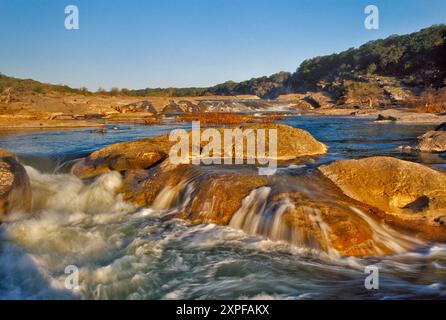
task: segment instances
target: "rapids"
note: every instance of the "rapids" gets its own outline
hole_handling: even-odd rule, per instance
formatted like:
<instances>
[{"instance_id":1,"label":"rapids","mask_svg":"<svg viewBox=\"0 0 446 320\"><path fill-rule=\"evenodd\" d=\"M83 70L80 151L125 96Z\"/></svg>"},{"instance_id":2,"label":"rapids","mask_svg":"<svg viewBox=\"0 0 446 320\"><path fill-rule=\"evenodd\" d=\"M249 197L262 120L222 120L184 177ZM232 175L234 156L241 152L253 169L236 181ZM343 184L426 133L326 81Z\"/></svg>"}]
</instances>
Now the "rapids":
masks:
<instances>
[{"instance_id":1,"label":"rapids","mask_svg":"<svg viewBox=\"0 0 446 320\"><path fill-rule=\"evenodd\" d=\"M0 225L0 299L120 299L320 299L324 298L367 299L446 298L446 246L434 243L424 243L381 224L355 206L344 208L372 227L376 238L398 253L391 255L367 258L341 257L327 240L322 246L304 237L298 228L291 230L283 223L284 213L295 204L286 196L273 203L268 200L275 187L261 187L253 190L244 200L227 227L208 224L193 225L173 217L187 206L195 186L193 180L186 180L178 186L166 185L149 208L137 208L123 200L118 192L122 182L121 174L111 172L86 183L66 173L65 162L112 142L110 137L94 136L91 140L85 139L82 131L62 132L63 139L71 138L64 148L62 138L53 132L21 134L1 137L1 145L18 153L22 160L30 177L33 194L33 215L14 213L8 222ZM414 127L413 131L393 126L385 130L376 125L365 125L362 129L348 119L318 119L304 123L297 117L294 124L307 130L332 147L329 155L303 165L280 168L279 177L299 178L313 166L335 158L359 157L369 153L372 145L378 154L394 153L394 146L409 141L425 128ZM380 271L380 290L366 290L364 268L370 265L378 266ZM316 180L312 186L303 179L294 187L308 196L328 201ZM79 286L72 290L65 288L66 276L65 267L75 265L79 270ZM309 215L313 224L324 234L329 230L314 209ZM129 139L148 134L141 127L126 132ZM415 160L443 165L441 157ZM35 145L35 136L48 144L38 150ZM119 141L127 139L123 128L114 138ZM341 126L347 131L346 136L340 137ZM159 127L153 135L167 129ZM414 159L415 155L400 155ZM360 150L350 154L351 149Z\"/></svg>"}]
</instances>

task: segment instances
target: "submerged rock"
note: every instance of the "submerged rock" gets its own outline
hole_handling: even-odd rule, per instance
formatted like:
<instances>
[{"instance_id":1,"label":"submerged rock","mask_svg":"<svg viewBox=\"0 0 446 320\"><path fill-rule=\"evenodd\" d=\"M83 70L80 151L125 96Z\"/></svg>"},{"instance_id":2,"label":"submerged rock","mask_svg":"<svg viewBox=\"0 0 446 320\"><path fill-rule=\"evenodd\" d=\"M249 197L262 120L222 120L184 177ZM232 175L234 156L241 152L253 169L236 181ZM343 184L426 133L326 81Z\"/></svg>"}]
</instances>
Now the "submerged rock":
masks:
<instances>
[{"instance_id":1,"label":"submerged rock","mask_svg":"<svg viewBox=\"0 0 446 320\"><path fill-rule=\"evenodd\" d=\"M16 155L8 150L0 148L0 222L4 220L5 216L12 211L30 211L31 207L31 189L29 179L25 169L18 161Z\"/></svg>"},{"instance_id":2,"label":"submerged rock","mask_svg":"<svg viewBox=\"0 0 446 320\"><path fill-rule=\"evenodd\" d=\"M423 165L388 157L372 157L359 160L351 160L337 161L328 165L321 166L319 170L339 187L349 197L382 210L381 217L385 222L411 231L423 239L438 241L446 241L446 226L443 221L446 214L446 174Z\"/></svg>"}]
</instances>

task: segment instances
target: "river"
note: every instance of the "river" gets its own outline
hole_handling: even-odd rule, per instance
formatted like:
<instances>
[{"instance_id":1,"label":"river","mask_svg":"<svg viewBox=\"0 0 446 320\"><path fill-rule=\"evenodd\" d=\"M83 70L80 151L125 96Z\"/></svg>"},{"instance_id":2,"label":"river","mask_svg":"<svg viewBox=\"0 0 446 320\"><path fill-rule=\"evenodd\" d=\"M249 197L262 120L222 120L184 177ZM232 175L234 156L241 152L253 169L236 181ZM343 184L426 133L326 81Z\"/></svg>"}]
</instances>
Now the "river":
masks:
<instances>
[{"instance_id":1,"label":"river","mask_svg":"<svg viewBox=\"0 0 446 320\"><path fill-rule=\"evenodd\" d=\"M162 134L177 126L187 128L187 124L168 124L151 126L120 125L104 134L91 133L89 129L62 131L53 130L6 133L0 134L0 146L15 151L25 165L31 181L33 196L33 215L16 215L12 221L0 225L0 299L296 299L375 299L446 298L446 244L426 243L390 256L363 258L345 257L317 250L312 247L280 241L271 237L259 236L240 225L235 217L228 228L211 224L192 225L179 219L167 220L163 218L166 212L162 205L141 209L123 201L117 192L123 180L117 172L107 173L88 184L67 173L72 161L109 144ZM446 160L443 156L401 152L397 147L414 141L416 137L435 126L429 125L376 124L369 119L345 117L324 117L296 116L286 118L283 123L307 130L317 139L330 147L329 153L306 163L304 167L286 167L279 171L285 176L299 176L321 164L335 160L380 155L387 155L426 164L442 170L446 168ZM371 265L379 267L379 290L367 290L364 285L366 267ZM71 291L66 288L66 266L75 266L79 271L79 285ZM268 189L258 189L244 200L245 211L237 214L249 214L251 197L258 204Z\"/></svg>"}]
</instances>

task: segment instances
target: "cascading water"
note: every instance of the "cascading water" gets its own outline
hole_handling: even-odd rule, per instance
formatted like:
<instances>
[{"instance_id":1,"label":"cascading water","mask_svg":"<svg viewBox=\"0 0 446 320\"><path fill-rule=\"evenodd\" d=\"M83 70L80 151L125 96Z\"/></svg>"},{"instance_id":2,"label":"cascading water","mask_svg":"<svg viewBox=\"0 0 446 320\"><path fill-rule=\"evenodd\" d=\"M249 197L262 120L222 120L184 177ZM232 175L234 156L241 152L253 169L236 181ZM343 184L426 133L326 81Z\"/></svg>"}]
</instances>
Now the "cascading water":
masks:
<instances>
[{"instance_id":1,"label":"cascading water","mask_svg":"<svg viewBox=\"0 0 446 320\"><path fill-rule=\"evenodd\" d=\"M0 228L0 296L4 298L93 298L97 299L116 298L166 298L288 298L337 297L340 290L349 287L348 295L364 294L360 285L364 266L371 263L364 259L340 257L328 250L327 254L307 255L324 247L309 240L299 228L293 229L286 224L286 213L294 208L292 201L285 197L274 204L270 203L272 187L255 188L244 200L227 228L210 224L192 225L178 219L163 219L187 209L194 195L196 180L186 180L178 187L165 187L156 198L154 206L139 210L122 200L118 192L122 182L121 176L115 172L108 173L87 184L70 175L43 174L27 166L33 191L33 215L16 214ZM412 240L376 222L358 209L357 213L375 229L375 238L384 239L403 255L385 258L380 264L383 271L382 286L393 286L400 281L400 276L404 278L414 273L412 260L418 261L424 256L424 265L435 259L430 275L423 283L430 283L430 279L446 274L446 248L436 246L422 256L413 253L404 255ZM79 268L79 286L72 291L65 288L65 268L71 264ZM434 286L414 285L409 294L431 296L442 294L445 290L435 282ZM307 207L309 218L323 232L329 231L316 210ZM344 279L343 284L334 285L333 279ZM318 270L318 276L313 279L314 270ZM265 258L271 264L265 268Z\"/></svg>"},{"instance_id":2,"label":"cascading water","mask_svg":"<svg viewBox=\"0 0 446 320\"><path fill-rule=\"evenodd\" d=\"M446 297L446 246L434 243L421 243L380 223L365 210L351 203L341 203L326 191L319 180L287 181L286 175L300 176L305 170L301 168L281 169L276 180L282 179L284 188L295 187L285 197L277 198L277 185L254 188L245 197L226 227L212 224L193 224L174 218L179 212L188 212L200 186L199 177L185 177L181 185L169 186L159 193L151 207L139 209L124 201L117 192L122 184L121 175L111 172L86 183L70 175L58 174L44 174L27 166L33 190L33 214L15 214L0 226L0 299L38 299L47 298L70 299L333 299L365 298L396 299L414 298L437 299ZM315 119L297 118L289 120L325 139L332 149L329 157L360 157L377 154L395 155L395 147L425 132L428 128L398 129L398 125L387 126L383 137L383 128L355 118L355 124L341 118ZM144 126L126 131L121 129L116 135L99 135L85 144L85 132L73 131L22 134L3 137L2 145L21 155L27 153L38 154L39 158L27 164L42 165L46 152L59 152L60 156L79 156L115 142L153 135L153 128ZM333 254L332 221L328 221L324 206L348 213L357 225L361 223L373 230L372 239L398 254L388 254L380 245L384 255L375 257L345 257ZM380 271L380 290L364 289L364 268L370 265L378 266ZM66 289L66 266L76 266L79 270L79 285L74 289ZM302 218L289 225L290 211ZM49 161L42 169L54 173L53 162ZM367 140L353 140L363 135L365 129ZM218 205L218 199L213 199L208 206ZM37 151L34 134L40 143ZM319 236L311 238L308 230ZM352 130L343 130L347 123Z\"/></svg>"},{"instance_id":3,"label":"cascading water","mask_svg":"<svg viewBox=\"0 0 446 320\"><path fill-rule=\"evenodd\" d=\"M264 212L267 205L267 200L271 190L271 188L267 187L263 187L253 190L242 202L241 207L234 215L229 225L232 227L238 228L243 230L250 234L260 234L262 226L262 217L265 217Z\"/></svg>"},{"instance_id":4,"label":"cascading water","mask_svg":"<svg viewBox=\"0 0 446 320\"><path fill-rule=\"evenodd\" d=\"M269 200L271 193L271 187L262 187L252 191L242 202L240 209L235 213L230 222L229 226L241 229L252 235L261 235L272 240L286 241L297 246L313 250L324 250L330 255L334 257L339 257L339 253L333 246L330 239L330 226L323 220L320 209L304 206L300 208L304 213L310 224L321 236L318 241L313 237L308 237L308 226L303 227L298 224L291 225L286 222L284 216L287 211L295 209L295 205L286 197L277 203L272 204ZM417 239L400 233L385 225L382 225L356 207L350 206L343 209L350 210L359 216L373 231L373 240L377 243L383 244L393 252L400 253L425 244L424 242ZM383 254L382 250L372 242L374 247L378 253Z\"/></svg>"}]
</instances>

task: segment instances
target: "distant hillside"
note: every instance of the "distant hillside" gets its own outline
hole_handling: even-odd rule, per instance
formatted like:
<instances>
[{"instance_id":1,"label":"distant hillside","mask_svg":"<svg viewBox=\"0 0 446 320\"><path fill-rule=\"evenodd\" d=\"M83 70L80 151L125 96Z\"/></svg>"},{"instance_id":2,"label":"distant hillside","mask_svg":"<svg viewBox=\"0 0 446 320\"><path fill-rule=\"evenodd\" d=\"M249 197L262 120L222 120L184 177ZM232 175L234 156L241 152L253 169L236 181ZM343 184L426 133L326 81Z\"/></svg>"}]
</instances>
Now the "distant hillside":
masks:
<instances>
[{"instance_id":1,"label":"distant hillside","mask_svg":"<svg viewBox=\"0 0 446 320\"><path fill-rule=\"evenodd\" d=\"M344 81L354 81L353 85L357 87L362 85L358 81L364 83L372 82L375 77L393 77L395 83L401 82L406 86L413 86L419 89L428 88L439 88L446 85L446 24L433 26L411 34L402 36L394 35L387 38L368 42L358 48L352 48L338 54L316 57L306 60L300 65L295 73L282 72L241 82L228 81L211 87L203 88L194 87L188 88L150 88L135 90L113 88L109 91L97 90L102 94L136 96L157 96L168 97L222 95L256 95L263 98L273 98L285 93L297 93L309 91L329 91L339 98L349 90ZM36 93L59 92L91 94L86 88L80 89L74 89L64 85L51 85L32 80L23 80L10 77L0 74L0 93L7 89L17 91L31 91Z\"/></svg>"},{"instance_id":2,"label":"distant hillside","mask_svg":"<svg viewBox=\"0 0 446 320\"><path fill-rule=\"evenodd\" d=\"M283 93L292 93L319 89L335 81L364 79L364 77L377 76L394 77L405 81L406 85L438 88L446 85L446 24L433 26L411 34L402 36L394 35L384 39L371 41L358 48L351 48L341 53L317 57L306 60L301 64L295 73L280 72L269 77L254 78L250 80L237 83L230 81L208 88L183 88L130 90L131 95L154 95L191 96L212 94L213 95L229 95L252 94L265 98L275 97Z\"/></svg>"},{"instance_id":3,"label":"distant hillside","mask_svg":"<svg viewBox=\"0 0 446 320\"><path fill-rule=\"evenodd\" d=\"M217 95L256 95L260 97L264 97L282 91L283 86L290 80L291 73L285 72L280 72L267 77L253 78L249 80L241 82L228 81L211 87L203 88L192 87L188 88L154 88L149 88L137 90L129 90L128 93L135 96L171 96L175 97L182 96L194 96Z\"/></svg>"},{"instance_id":4,"label":"distant hillside","mask_svg":"<svg viewBox=\"0 0 446 320\"><path fill-rule=\"evenodd\" d=\"M20 79L12 77L7 76L0 73L0 93L8 89L17 92L23 92L46 93L52 92L71 93L88 93L88 90L85 88L79 89L75 89L65 85L58 85L46 84L35 80L29 79Z\"/></svg>"},{"instance_id":5,"label":"distant hillside","mask_svg":"<svg viewBox=\"0 0 446 320\"><path fill-rule=\"evenodd\" d=\"M411 34L399 36L394 35L382 40L371 41L356 49L352 48L338 54L312 58L303 62L292 76L288 84L288 90L294 91L315 89L320 81L332 82L340 78L356 77L360 75L370 75L390 76L405 80L407 84L429 87L441 87L446 85L446 24L433 26Z\"/></svg>"}]
</instances>

